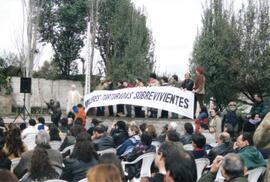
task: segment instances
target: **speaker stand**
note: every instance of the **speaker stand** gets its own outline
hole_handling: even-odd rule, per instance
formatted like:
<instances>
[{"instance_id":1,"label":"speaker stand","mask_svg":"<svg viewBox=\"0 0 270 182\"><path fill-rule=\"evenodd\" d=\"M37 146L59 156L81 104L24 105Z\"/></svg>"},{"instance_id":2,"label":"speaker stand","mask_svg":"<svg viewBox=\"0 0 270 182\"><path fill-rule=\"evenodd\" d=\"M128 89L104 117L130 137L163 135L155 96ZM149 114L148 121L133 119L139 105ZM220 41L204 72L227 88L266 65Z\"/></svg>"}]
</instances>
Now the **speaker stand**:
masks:
<instances>
[{"instance_id":1,"label":"speaker stand","mask_svg":"<svg viewBox=\"0 0 270 182\"><path fill-rule=\"evenodd\" d=\"M31 115L27 109L25 105L25 99L26 93L24 93L23 102L23 107L22 108L19 112L15 119L14 119L13 123L17 120L20 115L23 120L25 124L26 122L26 116L28 116L31 120Z\"/></svg>"}]
</instances>

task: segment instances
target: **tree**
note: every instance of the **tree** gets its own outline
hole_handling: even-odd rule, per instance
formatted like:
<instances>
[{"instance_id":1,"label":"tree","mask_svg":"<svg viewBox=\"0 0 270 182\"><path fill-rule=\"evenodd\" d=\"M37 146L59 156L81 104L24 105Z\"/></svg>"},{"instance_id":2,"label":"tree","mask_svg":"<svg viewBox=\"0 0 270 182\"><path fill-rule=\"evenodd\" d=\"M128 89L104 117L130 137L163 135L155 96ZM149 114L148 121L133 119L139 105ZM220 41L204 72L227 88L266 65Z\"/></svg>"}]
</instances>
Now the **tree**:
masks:
<instances>
[{"instance_id":1,"label":"tree","mask_svg":"<svg viewBox=\"0 0 270 182\"><path fill-rule=\"evenodd\" d=\"M61 78L68 78L72 74L78 73L77 64L75 60L80 58L79 54L81 49L84 45L84 41L86 28L86 17L87 15L86 0L48 0L43 5L41 11L41 20L39 26L39 31L42 37L41 41L51 43L54 51L53 63L58 67Z\"/></svg>"},{"instance_id":2,"label":"tree","mask_svg":"<svg viewBox=\"0 0 270 182\"><path fill-rule=\"evenodd\" d=\"M45 61L43 65L39 70L34 72L33 75L34 78L43 78L53 80L58 78L58 72L57 68L53 63L46 61Z\"/></svg>"},{"instance_id":3,"label":"tree","mask_svg":"<svg viewBox=\"0 0 270 182\"><path fill-rule=\"evenodd\" d=\"M146 26L146 17L141 11L137 10L129 0L114 0L110 1L101 1L99 8L98 24L97 41L96 45L100 53L104 67L105 73L107 77L112 79L115 81L125 79L132 81L137 77L147 78L147 77L152 70L154 62L153 60L154 56L154 45L152 39L151 33Z\"/></svg>"}]
</instances>

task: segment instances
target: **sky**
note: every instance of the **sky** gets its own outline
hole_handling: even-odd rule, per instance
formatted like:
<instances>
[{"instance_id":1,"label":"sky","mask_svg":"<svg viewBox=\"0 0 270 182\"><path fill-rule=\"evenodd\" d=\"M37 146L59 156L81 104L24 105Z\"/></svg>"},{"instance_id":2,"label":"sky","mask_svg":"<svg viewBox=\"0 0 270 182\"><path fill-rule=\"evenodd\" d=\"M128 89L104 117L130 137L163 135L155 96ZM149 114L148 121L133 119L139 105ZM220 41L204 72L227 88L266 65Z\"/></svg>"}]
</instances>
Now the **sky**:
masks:
<instances>
[{"instance_id":1,"label":"sky","mask_svg":"<svg viewBox=\"0 0 270 182\"><path fill-rule=\"evenodd\" d=\"M147 25L152 32L155 43L155 53L156 63L155 68L157 73L160 75L166 74L167 75L177 74L182 80L185 72L189 71L188 67L192 52L194 41L197 34L201 27L201 18L203 10L203 5L206 0L131 0L136 4L137 8L143 8L145 13L147 16ZM21 35L23 18L21 0L1 0L0 13L0 55L9 52L17 52L19 45ZM45 60L50 60L52 56L52 52L49 46L44 46L38 57L39 61L35 68L40 67ZM243 0L236 0L237 4ZM86 51L82 51L82 55L86 53Z\"/></svg>"}]
</instances>

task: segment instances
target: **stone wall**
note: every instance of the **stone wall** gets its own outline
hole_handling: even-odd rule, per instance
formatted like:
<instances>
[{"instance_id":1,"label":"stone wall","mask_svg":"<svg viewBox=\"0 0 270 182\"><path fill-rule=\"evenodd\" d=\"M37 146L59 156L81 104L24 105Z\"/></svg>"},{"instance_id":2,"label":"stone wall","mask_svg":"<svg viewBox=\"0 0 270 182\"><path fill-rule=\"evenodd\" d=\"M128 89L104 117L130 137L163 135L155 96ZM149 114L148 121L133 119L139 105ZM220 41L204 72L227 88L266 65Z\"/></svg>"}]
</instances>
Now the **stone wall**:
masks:
<instances>
[{"instance_id":1,"label":"stone wall","mask_svg":"<svg viewBox=\"0 0 270 182\"><path fill-rule=\"evenodd\" d=\"M12 97L10 96L4 95L0 95L0 116L9 114L11 113L12 105Z\"/></svg>"},{"instance_id":2,"label":"stone wall","mask_svg":"<svg viewBox=\"0 0 270 182\"><path fill-rule=\"evenodd\" d=\"M33 80L32 78L32 85L31 90L32 88L31 99L31 107L36 107L45 108L47 107L44 101L49 102L50 99L53 99L59 101L61 106L61 109L65 110L66 108L66 102L68 91L69 91L72 84L76 85L77 89L80 93L82 96L83 94L83 88L81 82L77 81L63 80L50 80L34 78ZM20 92L20 77L12 77L11 81L11 85L13 90L12 94L13 102L13 106L16 107L22 107L23 105L23 100L24 94Z\"/></svg>"}]
</instances>

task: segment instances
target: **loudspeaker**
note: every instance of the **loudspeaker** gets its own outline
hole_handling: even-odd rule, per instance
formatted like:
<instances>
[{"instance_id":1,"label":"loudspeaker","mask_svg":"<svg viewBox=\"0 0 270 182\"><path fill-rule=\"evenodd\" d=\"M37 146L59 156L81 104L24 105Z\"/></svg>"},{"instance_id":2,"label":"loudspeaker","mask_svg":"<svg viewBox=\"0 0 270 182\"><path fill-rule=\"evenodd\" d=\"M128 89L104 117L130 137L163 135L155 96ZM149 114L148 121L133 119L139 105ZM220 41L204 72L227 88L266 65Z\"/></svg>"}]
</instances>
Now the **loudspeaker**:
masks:
<instances>
[{"instance_id":1,"label":"loudspeaker","mask_svg":"<svg viewBox=\"0 0 270 182\"><path fill-rule=\"evenodd\" d=\"M20 89L20 93L31 93L31 78L21 77Z\"/></svg>"}]
</instances>

